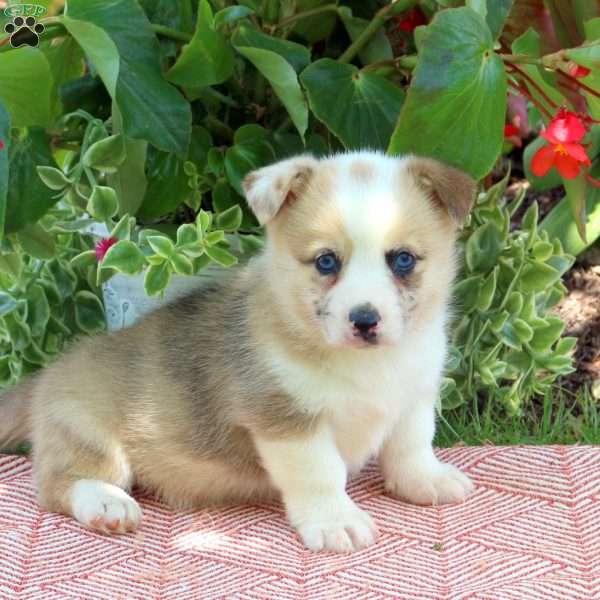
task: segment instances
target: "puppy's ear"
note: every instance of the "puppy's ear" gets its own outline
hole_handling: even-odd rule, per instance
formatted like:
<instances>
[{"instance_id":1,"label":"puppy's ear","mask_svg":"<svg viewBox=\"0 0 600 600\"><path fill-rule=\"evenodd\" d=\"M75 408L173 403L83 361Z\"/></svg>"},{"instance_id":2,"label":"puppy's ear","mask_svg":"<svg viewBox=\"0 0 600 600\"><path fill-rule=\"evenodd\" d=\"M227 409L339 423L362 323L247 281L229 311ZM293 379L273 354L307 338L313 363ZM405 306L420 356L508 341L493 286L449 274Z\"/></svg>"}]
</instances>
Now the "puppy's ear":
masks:
<instances>
[{"instance_id":1,"label":"puppy's ear","mask_svg":"<svg viewBox=\"0 0 600 600\"><path fill-rule=\"evenodd\" d=\"M242 184L248 204L254 213L261 225L271 221L285 205L292 203L306 187L317 165L317 160L309 155L303 155L285 160L249 173L244 179Z\"/></svg>"},{"instance_id":2,"label":"puppy's ear","mask_svg":"<svg viewBox=\"0 0 600 600\"><path fill-rule=\"evenodd\" d=\"M456 225L461 225L471 209L475 198L476 190L476 183L470 176L459 170L444 164L436 160L428 158L415 157L410 160L407 167L408 171L414 178L418 186L430 199L436 205L447 213Z\"/></svg>"}]
</instances>

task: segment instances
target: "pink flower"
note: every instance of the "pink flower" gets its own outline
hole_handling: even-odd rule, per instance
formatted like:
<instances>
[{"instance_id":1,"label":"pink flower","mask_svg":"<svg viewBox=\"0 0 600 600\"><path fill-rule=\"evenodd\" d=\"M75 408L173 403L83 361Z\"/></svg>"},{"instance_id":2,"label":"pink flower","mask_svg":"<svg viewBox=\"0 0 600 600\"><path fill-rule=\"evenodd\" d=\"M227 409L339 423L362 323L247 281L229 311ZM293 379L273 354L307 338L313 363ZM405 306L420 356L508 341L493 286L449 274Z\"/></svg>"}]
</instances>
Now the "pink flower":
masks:
<instances>
[{"instance_id":1,"label":"pink flower","mask_svg":"<svg viewBox=\"0 0 600 600\"><path fill-rule=\"evenodd\" d=\"M585 77L590 74L591 70L588 68L574 63L569 70L569 74L573 77L577 78L581 78Z\"/></svg>"},{"instance_id":2,"label":"pink flower","mask_svg":"<svg viewBox=\"0 0 600 600\"><path fill-rule=\"evenodd\" d=\"M0 139L0 150L3 150L5 147L4 141Z\"/></svg>"},{"instance_id":3,"label":"pink flower","mask_svg":"<svg viewBox=\"0 0 600 600\"><path fill-rule=\"evenodd\" d=\"M98 261L101 262L106 254L110 248L119 241L117 238L112 237L110 238L102 238L95 246L95 250L96 256Z\"/></svg>"}]
</instances>

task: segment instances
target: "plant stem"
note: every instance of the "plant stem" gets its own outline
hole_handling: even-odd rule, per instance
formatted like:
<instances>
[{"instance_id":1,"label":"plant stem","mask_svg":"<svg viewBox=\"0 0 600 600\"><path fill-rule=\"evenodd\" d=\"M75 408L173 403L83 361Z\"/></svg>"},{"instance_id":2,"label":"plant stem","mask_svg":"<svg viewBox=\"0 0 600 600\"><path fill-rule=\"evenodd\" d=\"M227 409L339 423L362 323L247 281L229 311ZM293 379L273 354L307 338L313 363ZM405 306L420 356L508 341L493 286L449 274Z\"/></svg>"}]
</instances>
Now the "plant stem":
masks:
<instances>
[{"instance_id":1,"label":"plant stem","mask_svg":"<svg viewBox=\"0 0 600 600\"><path fill-rule=\"evenodd\" d=\"M241 106L235 100L228 96L218 91L211 87L207 87L201 92L207 96L209 96L227 106L234 108L238 108Z\"/></svg>"},{"instance_id":2,"label":"plant stem","mask_svg":"<svg viewBox=\"0 0 600 600\"><path fill-rule=\"evenodd\" d=\"M517 73L532 87L537 91L540 96L544 99L553 110L559 107L528 74L514 64L510 63L509 62L509 66Z\"/></svg>"},{"instance_id":3,"label":"plant stem","mask_svg":"<svg viewBox=\"0 0 600 600\"><path fill-rule=\"evenodd\" d=\"M264 0L264 4L263 17L266 23L274 23L278 20L279 10L279 6L280 4L279 0Z\"/></svg>"},{"instance_id":4,"label":"plant stem","mask_svg":"<svg viewBox=\"0 0 600 600\"><path fill-rule=\"evenodd\" d=\"M356 39L344 52L338 59L338 62L345 63L349 63L356 55L362 49L384 24L387 18L394 16L406 11L414 6L418 0L397 0L385 6L377 12L375 16Z\"/></svg>"},{"instance_id":5,"label":"plant stem","mask_svg":"<svg viewBox=\"0 0 600 600\"><path fill-rule=\"evenodd\" d=\"M213 115L210 114L205 117L204 122L207 128L211 130L229 142L232 142L234 137L234 130L228 125Z\"/></svg>"},{"instance_id":6,"label":"plant stem","mask_svg":"<svg viewBox=\"0 0 600 600\"><path fill-rule=\"evenodd\" d=\"M390 60L386 60L373 63L367 65L361 69L361 72L367 72L378 71L387 67L391 68L393 73L398 69L406 69L411 70L415 68L419 57L416 55L408 55L400 56Z\"/></svg>"},{"instance_id":7,"label":"plant stem","mask_svg":"<svg viewBox=\"0 0 600 600\"><path fill-rule=\"evenodd\" d=\"M152 29L156 34L161 35L165 37L186 43L189 43L192 39L192 35L175 29L170 27L165 26L158 24L151 24Z\"/></svg>"},{"instance_id":8,"label":"plant stem","mask_svg":"<svg viewBox=\"0 0 600 600\"><path fill-rule=\"evenodd\" d=\"M590 87L580 81L576 78L561 70L562 69L557 69L556 72L568 80L574 83L578 87L595 96L600 98L600 93L599 93Z\"/></svg>"},{"instance_id":9,"label":"plant stem","mask_svg":"<svg viewBox=\"0 0 600 600\"><path fill-rule=\"evenodd\" d=\"M302 19L307 18L328 12L337 12L338 8L337 4L327 4L322 6L298 13L282 20L277 24L277 28L280 29L293 25L298 21Z\"/></svg>"}]
</instances>

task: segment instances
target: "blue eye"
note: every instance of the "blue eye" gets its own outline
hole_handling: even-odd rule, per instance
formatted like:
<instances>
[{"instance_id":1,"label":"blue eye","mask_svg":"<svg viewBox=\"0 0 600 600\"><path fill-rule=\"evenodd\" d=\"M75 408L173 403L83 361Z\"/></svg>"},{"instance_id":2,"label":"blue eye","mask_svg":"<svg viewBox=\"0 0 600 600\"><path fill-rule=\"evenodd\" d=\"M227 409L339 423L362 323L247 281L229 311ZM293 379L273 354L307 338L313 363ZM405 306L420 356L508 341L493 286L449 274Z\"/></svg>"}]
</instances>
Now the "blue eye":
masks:
<instances>
[{"instance_id":1,"label":"blue eye","mask_svg":"<svg viewBox=\"0 0 600 600\"><path fill-rule=\"evenodd\" d=\"M394 253L388 258L388 262L394 274L401 276L408 275L414 270L416 263L416 257L407 251L401 251L397 253Z\"/></svg>"},{"instance_id":2,"label":"blue eye","mask_svg":"<svg viewBox=\"0 0 600 600\"><path fill-rule=\"evenodd\" d=\"M315 261L315 266L318 272L324 275L328 275L337 273L340 269L340 262L337 256L332 252L327 252L317 257Z\"/></svg>"}]
</instances>

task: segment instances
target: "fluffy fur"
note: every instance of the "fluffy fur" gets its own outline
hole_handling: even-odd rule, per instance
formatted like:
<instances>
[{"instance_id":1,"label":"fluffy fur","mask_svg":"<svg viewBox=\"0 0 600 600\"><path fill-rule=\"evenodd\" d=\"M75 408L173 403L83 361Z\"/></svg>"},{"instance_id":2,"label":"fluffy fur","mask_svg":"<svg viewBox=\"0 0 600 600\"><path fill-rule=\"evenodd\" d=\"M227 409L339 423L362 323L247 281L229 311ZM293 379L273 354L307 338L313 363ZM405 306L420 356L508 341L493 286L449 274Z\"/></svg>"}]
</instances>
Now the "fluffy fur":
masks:
<instances>
[{"instance_id":1,"label":"fluffy fur","mask_svg":"<svg viewBox=\"0 0 600 600\"><path fill-rule=\"evenodd\" d=\"M412 157L394 158L362 151L318 160L309 156L295 157L249 174L244 183L248 203L268 232L265 251L245 266L223 272L190 295L161 309L130 329L82 341L58 361L0 400L0 441L27 436L33 443L34 470L42 506L71 515L86 526L110 533L136 529L142 515L128 492L133 484L148 488L175 506L281 497L291 522L308 548L348 551L373 543L377 533L371 518L354 504L345 492L346 477L378 453L388 490L406 500L423 504L461 501L472 488L470 481L454 467L439 462L432 450L436 398L445 357L445 325L451 284L455 271L455 231L473 203L474 183L464 174L431 160ZM348 315L353 308L369 304L382 316L371 341L358 337ZM393 275L386 256L395 250L408 250L418 258L414 271L404 278ZM325 251L335 252L342 264L339 274L323 276L315 268L315 258Z\"/></svg>"}]
</instances>

